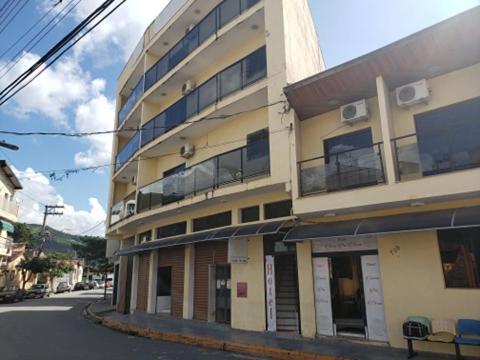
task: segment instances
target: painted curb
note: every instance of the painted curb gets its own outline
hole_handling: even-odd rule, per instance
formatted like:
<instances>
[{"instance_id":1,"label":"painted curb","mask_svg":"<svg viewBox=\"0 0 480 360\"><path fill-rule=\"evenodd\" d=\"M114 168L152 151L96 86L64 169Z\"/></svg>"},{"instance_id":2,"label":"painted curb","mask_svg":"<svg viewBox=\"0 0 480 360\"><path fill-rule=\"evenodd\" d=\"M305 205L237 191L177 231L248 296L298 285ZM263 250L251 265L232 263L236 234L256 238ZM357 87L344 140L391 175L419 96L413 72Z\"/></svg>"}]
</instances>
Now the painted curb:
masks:
<instances>
[{"instance_id":1,"label":"painted curb","mask_svg":"<svg viewBox=\"0 0 480 360\"><path fill-rule=\"evenodd\" d=\"M280 360L350 360L347 358L299 351L289 350L228 341L198 336L164 332L126 323L96 315L91 309L91 303L85 307L84 315L97 323L105 326L111 329L117 330L131 335L171 342L197 346L252 356L257 356Z\"/></svg>"}]
</instances>

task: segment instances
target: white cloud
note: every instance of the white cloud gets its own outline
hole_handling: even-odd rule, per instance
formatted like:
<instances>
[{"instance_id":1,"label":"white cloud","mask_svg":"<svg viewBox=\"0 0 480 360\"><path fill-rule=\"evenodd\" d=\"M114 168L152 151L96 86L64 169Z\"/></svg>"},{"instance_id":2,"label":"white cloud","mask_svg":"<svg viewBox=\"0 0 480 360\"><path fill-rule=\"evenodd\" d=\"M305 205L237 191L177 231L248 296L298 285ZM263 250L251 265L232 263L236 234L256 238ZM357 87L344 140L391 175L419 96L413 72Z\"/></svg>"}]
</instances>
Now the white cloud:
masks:
<instances>
[{"instance_id":1,"label":"white cloud","mask_svg":"<svg viewBox=\"0 0 480 360\"><path fill-rule=\"evenodd\" d=\"M93 197L89 199L90 210L78 210L73 206L64 202L63 198L52 185L47 177L31 168L20 171L13 167L14 172L21 180L24 190L18 191L16 197L20 202L19 221L27 223L42 224L44 207L40 204L59 205L65 205L63 216L52 216L48 218L47 225L59 230L74 234L79 234L100 236L104 236L105 230L104 224L96 226L106 219L106 213L104 209L97 199ZM92 229L91 231L84 234L88 229Z\"/></svg>"}]
</instances>

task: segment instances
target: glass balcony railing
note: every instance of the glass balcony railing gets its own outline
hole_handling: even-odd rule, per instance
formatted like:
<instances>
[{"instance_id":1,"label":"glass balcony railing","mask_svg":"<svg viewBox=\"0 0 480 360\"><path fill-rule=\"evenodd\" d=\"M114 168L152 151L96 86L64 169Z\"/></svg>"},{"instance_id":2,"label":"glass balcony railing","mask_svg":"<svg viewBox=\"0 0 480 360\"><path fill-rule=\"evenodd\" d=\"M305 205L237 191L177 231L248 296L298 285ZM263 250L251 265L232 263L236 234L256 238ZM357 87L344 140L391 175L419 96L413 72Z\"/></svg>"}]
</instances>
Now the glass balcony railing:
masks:
<instances>
[{"instance_id":1,"label":"glass balcony railing","mask_svg":"<svg viewBox=\"0 0 480 360\"><path fill-rule=\"evenodd\" d=\"M179 173L169 176L149 185L144 187L139 190L137 200L137 211L138 213L179 201L190 195L194 195L227 185L231 183L243 182L250 178L270 174L270 163L268 139L256 143L256 146L246 146L227 153L222 154L198 164Z\"/></svg>"},{"instance_id":2,"label":"glass balcony railing","mask_svg":"<svg viewBox=\"0 0 480 360\"><path fill-rule=\"evenodd\" d=\"M111 209L110 220L110 224L112 225L135 214L136 208L136 193L134 192L127 197L123 200L114 205Z\"/></svg>"},{"instance_id":3,"label":"glass balcony railing","mask_svg":"<svg viewBox=\"0 0 480 360\"><path fill-rule=\"evenodd\" d=\"M378 143L367 147L354 149L308 160L299 162L300 192L301 196L324 192L331 192L379 184L385 182L384 169L382 153L382 143Z\"/></svg>"},{"instance_id":4,"label":"glass balcony railing","mask_svg":"<svg viewBox=\"0 0 480 360\"><path fill-rule=\"evenodd\" d=\"M185 122L188 119L198 114L207 107L229 95L261 79L265 78L267 73L266 64L266 51L264 46L238 62L214 76L199 86L189 94L184 97L144 125L141 130L142 134L141 143L142 147L174 128Z\"/></svg>"},{"instance_id":5,"label":"glass balcony railing","mask_svg":"<svg viewBox=\"0 0 480 360\"><path fill-rule=\"evenodd\" d=\"M202 44L211 36L227 24L260 1L261 0L224 0L194 27L166 54L149 69L145 73L134 88L128 98L122 106L118 114L118 126L121 126L142 95L147 90L160 80L171 70Z\"/></svg>"},{"instance_id":6,"label":"glass balcony railing","mask_svg":"<svg viewBox=\"0 0 480 360\"><path fill-rule=\"evenodd\" d=\"M400 137L392 140L397 170L397 176L400 181L416 179L427 176L467 169L471 168L480 167L480 138L470 132L470 136L466 135L457 138L454 134L445 136L441 138L435 134L419 137L415 134ZM455 129L454 132L462 133L462 129Z\"/></svg>"},{"instance_id":7,"label":"glass balcony railing","mask_svg":"<svg viewBox=\"0 0 480 360\"><path fill-rule=\"evenodd\" d=\"M197 24L166 54L145 73L145 91L161 79L171 70L220 29L254 5L260 0L226 0L222 2Z\"/></svg>"},{"instance_id":8,"label":"glass balcony railing","mask_svg":"<svg viewBox=\"0 0 480 360\"><path fill-rule=\"evenodd\" d=\"M119 111L118 116L118 127L122 125L126 119L127 115L129 114L143 94L144 82L144 76L142 76L130 95Z\"/></svg>"},{"instance_id":9,"label":"glass balcony railing","mask_svg":"<svg viewBox=\"0 0 480 360\"><path fill-rule=\"evenodd\" d=\"M123 148L119 151L117 156L116 158L115 169L116 171L120 169L124 164L128 162L129 159L139 150L140 146L140 133L138 130L135 134Z\"/></svg>"}]
</instances>

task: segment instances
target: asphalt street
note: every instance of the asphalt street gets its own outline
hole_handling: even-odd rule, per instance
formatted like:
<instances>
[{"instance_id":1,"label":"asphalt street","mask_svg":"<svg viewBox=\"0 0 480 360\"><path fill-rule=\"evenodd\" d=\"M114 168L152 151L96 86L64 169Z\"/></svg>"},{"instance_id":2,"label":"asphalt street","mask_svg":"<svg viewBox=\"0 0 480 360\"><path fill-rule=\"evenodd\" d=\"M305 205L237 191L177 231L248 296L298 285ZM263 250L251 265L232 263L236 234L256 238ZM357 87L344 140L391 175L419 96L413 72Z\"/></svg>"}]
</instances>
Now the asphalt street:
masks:
<instances>
[{"instance_id":1,"label":"asphalt street","mask_svg":"<svg viewBox=\"0 0 480 360\"><path fill-rule=\"evenodd\" d=\"M91 290L55 295L45 299L31 299L15 304L0 304L0 360L46 360L69 359L94 360L98 359L131 360L155 359L156 360L227 359L232 360L255 359L251 357L190 346L135 337L109 329L85 319L83 315L83 310L87 303L103 295L101 290Z\"/></svg>"}]
</instances>

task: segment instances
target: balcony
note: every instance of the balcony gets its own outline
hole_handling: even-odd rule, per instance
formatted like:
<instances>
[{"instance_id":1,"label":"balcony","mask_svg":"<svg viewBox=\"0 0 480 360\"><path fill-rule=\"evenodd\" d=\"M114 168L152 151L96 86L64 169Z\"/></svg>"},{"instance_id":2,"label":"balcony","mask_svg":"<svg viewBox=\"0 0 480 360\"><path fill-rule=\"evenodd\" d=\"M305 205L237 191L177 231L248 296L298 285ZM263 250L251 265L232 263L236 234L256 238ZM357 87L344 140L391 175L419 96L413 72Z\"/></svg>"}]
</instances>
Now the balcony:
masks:
<instances>
[{"instance_id":1,"label":"balcony","mask_svg":"<svg viewBox=\"0 0 480 360\"><path fill-rule=\"evenodd\" d=\"M189 196L193 196L202 193L234 183L244 182L248 180L256 177L269 175L270 170L269 144L267 139L255 143L220 155L193 166L179 173L164 178L140 189L138 193L137 213L164 206L181 200Z\"/></svg>"},{"instance_id":2,"label":"balcony","mask_svg":"<svg viewBox=\"0 0 480 360\"><path fill-rule=\"evenodd\" d=\"M133 156L140 148L140 133L138 130L134 135L124 147L118 153L116 157L115 166L115 171L117 171L125 165Z\"/></svg>"},{"instance_id":3,"label":"balcony","mask_svg":"<svg viewBox=\"0 0 480 360\"><path fill-rule=\"evenodd\" d=\"M382 153L382 143L377 143L370 146L336 153L307 160L298 162L300 182L300 195L305 196L313 194L338 191L380 184L385 182L385 178Z\"/></svg>"},{"instance_id":4,"label":"balcony","mask_svg":"<svg viewBox=\"0 0 480 360\"><path fill-rule=\"evenodd\" d=\"M110 224L112 225L129 217L135 214L136 200L135 202L136 197L136 193L134 192L121 201L116 204L111 208L110 219Z\"/></svg>"},{"instance_id":5,"label":"balcony","mask_svg":"<svg viewBox=\"0 0 480 360\"><path fill-rule=\"evenodd\" d=\"M120 127L125 121L144 93L171 71L219 30L259 2L261 0L226 0L222 2L195 26L187 32L187 34L169 51L149 69L141 77L139 81L119 110L117 127Z\"/></svg>"},{"instance_id":6,"label":"balcony","mask_svg":"<svg viewBox=\"0 0 480 360\"><path fill-rule=\"evenodd\" d=\"M397 138L392 140L397 169L397 176L400 181L411 180L429 176L462 170L480 167L480 138L471 132L468 136L457 137L453 134L447 138L440 139L434 134L419 137L417 134L413 134ZM449 128L448 131L460 133L463 131L457 128L453 130Z\"/></svg>"}]
</instances>

